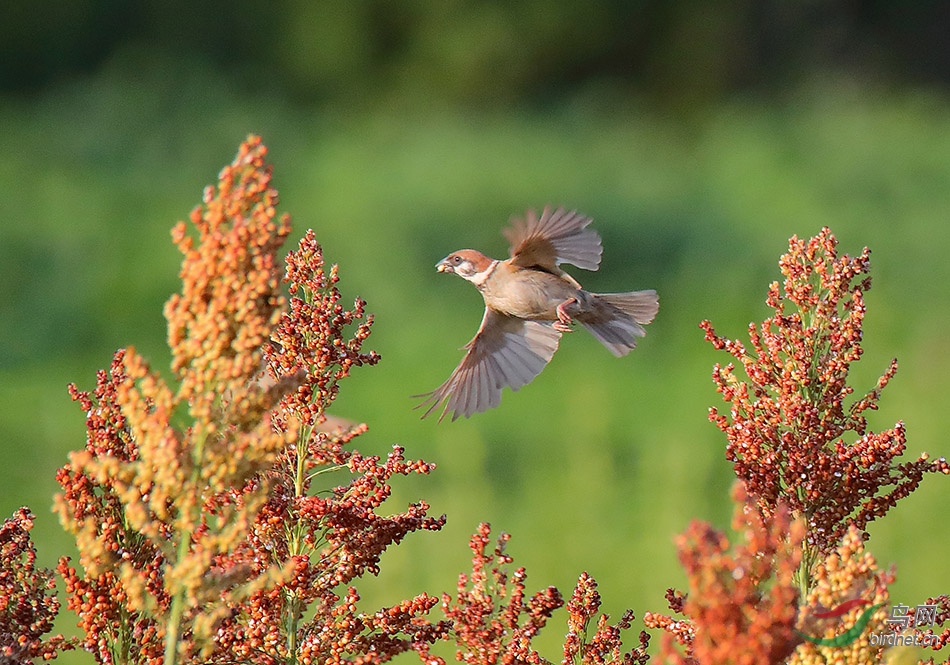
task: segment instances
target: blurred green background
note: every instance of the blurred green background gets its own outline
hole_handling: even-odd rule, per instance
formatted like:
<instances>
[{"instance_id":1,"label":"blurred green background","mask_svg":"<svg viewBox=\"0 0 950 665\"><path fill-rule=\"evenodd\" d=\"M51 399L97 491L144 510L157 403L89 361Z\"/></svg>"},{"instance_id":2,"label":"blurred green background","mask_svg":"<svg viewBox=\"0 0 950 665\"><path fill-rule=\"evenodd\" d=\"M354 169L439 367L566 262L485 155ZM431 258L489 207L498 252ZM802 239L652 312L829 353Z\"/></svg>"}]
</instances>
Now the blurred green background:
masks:
<instances>
[{"instance_id":1,"label":"blurred green background","mask_svg":"<svg viewBox=\"0 0 950 665\"><path fill-rule=\"evenodd\" d=\"M421 591L453 591L458 573L469 569L468 538L480 520L513 534L509 550L528 571L529 591L554 584L567 594L583 569L599 580L606 612L665 610L664 589L685 583L671 539L695 517L728 526L732 477L721 435L705 416L720 401L709 378L713 363L728 359L705 344L697 323L709 317L723 335L744 336L747 323L767 316L764 295L792 233L808 237L828 224L845 252L873 251L864 358L852 371L856 389L868 389L895 355L901 367L870 422L875 430L906 421L910 453L948 454L945 403L950 392L950 104L950 12L946 4L802 0L794 2L402 2L41 2L11 1L0 35L0 515L27 503L38 515L35 537L41 563L50 567L70 546L49 509L56 470L84 441L83 415L65 394L68 381L88 390L117 347L133 345L162 369L168 365L162 304L177 287L179 257L168 236L249 132L261 133L270 149L283 209L294 217L296 240L310 226L341 270L344 295L364 297L377 318L370 342L384 360L345 381L335 413L369 422L370 432L355 442L360 451L384 453L397 443L439 467L430 477L398 479L390 511L422 497L449 520L443 532L414 534L384 556L381 575L360 584L367 610ZM545 373L517 394L506 392L500 408L459 423L420 421L408 396L434 388L452 371L483 313L480 298L468 283L436 274L432 265L453 249L470 246L501 257L507 247L500 233L510 214L550 202L591 214L606 247L600 273L573 272L592 291L657 288L662 308L637 352L618 361L583 331L567 337ZM893 599L911 605L948 590L948 480L929 476L922 487L871 529L870 548L881 563L899 566ZM562 610L538 643L555 660L565 629ZM86 654L68 654L61 663L92 663Z\"/></svg>"}]
</instances>

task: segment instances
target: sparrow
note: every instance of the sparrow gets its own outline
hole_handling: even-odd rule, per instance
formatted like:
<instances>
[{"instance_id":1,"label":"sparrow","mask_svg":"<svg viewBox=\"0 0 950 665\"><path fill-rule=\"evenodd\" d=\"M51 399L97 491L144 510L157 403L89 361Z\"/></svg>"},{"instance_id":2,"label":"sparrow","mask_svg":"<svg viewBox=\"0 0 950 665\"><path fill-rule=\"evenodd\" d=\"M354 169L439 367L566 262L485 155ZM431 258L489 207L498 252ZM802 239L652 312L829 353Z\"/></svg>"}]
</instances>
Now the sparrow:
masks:
<instances>
[{"instance_id":1,"label":"sparrow","mask_svg":"<svg viewBox=\"0 0 950 665\"><path fill-rule=\"evenodd\" d=\"M603 250L599 235L590 226L592 219L576 212L546 207L539 218L534 210L528 210L523 218L513 217L504 234L509 243L509 259L495 260L471 248L454 251L435 265L438 272L456 274L474 285L484 298L485 310L478 332L465 347L465 356L447 380L434 391L414 396L424 400L414 408L427 407L421 418L425 418L444 404L439 420L452 410L452 421L498 406L505 385L516 391L534 379L554 356L562 333L570 332L575 321L580 323L618 358L630 352L646 332L643 326L651 322L658 311L658 297L654 290L601 294L588 292L559 266L565 263L590 271L598 270Z\"/></svg>"}]
</instances>

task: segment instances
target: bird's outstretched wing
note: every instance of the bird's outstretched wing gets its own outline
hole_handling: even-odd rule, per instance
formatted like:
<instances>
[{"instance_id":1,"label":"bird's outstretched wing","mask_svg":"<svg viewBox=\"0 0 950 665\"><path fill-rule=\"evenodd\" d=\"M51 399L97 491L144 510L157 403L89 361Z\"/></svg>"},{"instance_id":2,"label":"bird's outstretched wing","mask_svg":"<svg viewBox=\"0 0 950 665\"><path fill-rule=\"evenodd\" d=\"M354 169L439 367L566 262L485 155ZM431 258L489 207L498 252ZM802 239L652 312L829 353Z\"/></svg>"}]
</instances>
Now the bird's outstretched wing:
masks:
<instances>
[{"instance_id":1,"label":"bird's outstretched wing","mask_svg":"<svg viewBox=\"0 0 950 665\"><path fill-rule=\"evenodd\" d=\"M512 218L510 226L503 231L510 244L509 252L514 264L525 268L540 267L555 274L560 274L558 264L569 263L583 269L597 271L601 259L602 247L600 236L593 230L586 228L593 220L574 211L567 212L562 206L553 211L548 205L539 219L534 210L527 210L524 218Z\"/></svg>"},{"instance_id":2,"label":"bird's outstretched wing","mask_svg":"<svg viewBox=\"0 0 950 665\"><path fill-rule=\"evenodd\" d=\"M550 322L528 321L508 316L487 307L481 325L475 336L466 346L467 352L460 364L446 381L432 392L415 396L426 398L414 408L427 407L421 418L429 415L445 402L439 420L449 411L453 412L452 421L461 416L468 417L475 413L484 411L499 405L503 387L508 386L516 390L528 383L542 371L557 349L561 333L555 330Z\"/></svg>"}]
</instances>

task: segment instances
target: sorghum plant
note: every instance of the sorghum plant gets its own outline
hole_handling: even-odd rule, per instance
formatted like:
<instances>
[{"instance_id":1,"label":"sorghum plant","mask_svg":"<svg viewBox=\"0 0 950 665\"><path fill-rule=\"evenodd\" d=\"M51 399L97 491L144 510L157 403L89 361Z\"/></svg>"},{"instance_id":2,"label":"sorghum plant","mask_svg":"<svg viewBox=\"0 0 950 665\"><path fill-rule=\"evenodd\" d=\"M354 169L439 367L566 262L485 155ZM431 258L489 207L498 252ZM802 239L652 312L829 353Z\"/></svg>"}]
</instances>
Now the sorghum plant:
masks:
<instances>
[{"instance_id":1,"label":"sorghum plant","mask_svg":"<svg viewBox=\"0 0 950 665\"><path fill-rule=\"evenodd\" d=\"M683 619L648 612L644 619L647 627L662 628L661 657L667 662L683 665L759 665L783 663L799 642L794 633L798 611L797 605L798 591L793 579L799 564L803 525L791 517L790 511L780 505L768 519L764 518L739 483L734 494L736 505L733 528L738 535L738 542L732 545L725 534L702 522L694 521L676 542L680 560L688 576L688 595L668 590L667 595L671 610ZM674 645L685 647L682 655Z\"/></svg>"},{"instance_id":2,"label":"sorghum plant","mask_svg":"<svg viewBox=\"0 0 950 665\"><path fill-rule=\"evenodd\" d=\"M82 572L71 566L68 557L60 559L58 570L65 580L68 607L79 615L84 647L93 653L98 663L162 663L165 629L161 621L161 613L167 613L170 602L164 586L162 548L136 529L126 516L121 488L111 480L94 472L90 465L97 459L114 467L140 463L138 447L118 400L118 391L128 380L125 368L125 352L121 350L114 357L110 370L98 372L94 393L82 392L70 385L70 393L86 413L87 440L84 452L71 454L71 463L57 472L57 479L63 490L55 505L66 528L76 536ZM155 528L167 529L166 525L156 521Z\"/></svg>"},{"instance_id":3,"label":"sorghum plant","mask_svg":"<svg viewBox=\"0 0 950 665\"><path fill-rule=\"evenodd\" d=\"M59 651L75 648L75 643L60 635L44 638L52 629L61 604L55 593L55 579L53 570L36 567L36 551L29 534L34 524L34 515L26 508L20 508L0 526L0 662L18 665L32 663L36 659L49 660L56 657Z\"/></svg>"},{"instance_id":4,"label":"sorghum plant","mask_svg":"<svg viewBox=\"0 0 950 665\"><path fill-rule=\"evenodd\" d=\"M931 641L929 648L935 651L942 649L950 645L950 626L937 633L936 629L950 624L950 595L943 594L938 596L927 599L925 604L935 606L933 627L918 627L912 618L909 625L913 628L914 636L920 641ZM921 661L922 665L934 665L934 660L931 658L926 661ZM943 661L943 665L950 665L950 655Z\"/></svg>"},{"instance_id":5,"label":"sorghum plant","mask_svg":"<svg viewBox=\"0 0 950 665\"><path fill-rule=\"evenodd\" d=\"M894 359L873 389L849 403L854 388L847 384L850 365L862 357L862 326L865 313L864 293L870 288L868 248L858 256L838 255L836 237L826 228L806 242L793 236L788 251L779 261L785 284L772 283L766 302L775 312L758 326L749 324L751 352L740 342L717 335L709 321L701 322L707 338L717 349L726 349L748 377L740 380L733 364L715 366L713 377L717 389L731 406L727 415L712 407L709 417L727 436L726 454L762 516L770 520L782 504L806 521L807 531L799 580L803 595L810 587L810 572L815 563L834 550L852 525L866 537L866 525L882 515L917 487L925 473L950 471L944 458L931 462L926 454L913 461L898 462L906 447L903 422L881 432L869 432L865 411L876 409L882 391L898 370Z\"/></svg>"},{"instance_id":6,"label":"sorghum plant","mask_svg":"<svg viewBox=\"0 0 950 665\"><path fill-rule=\"evenodd\" d=\"M789 665L816 665L833 662L843 665L861 665L878 662L885 647L871 645L870 636L885 630L885 621L888 615L887 604L889 598L888 587L896 578L893 570L881 571L872 555L865 550L861 534L857 527L851 527L835 550L818 563L813 573L814 585L803 602L797 627L802 634L823 638L835 644L829 645L803 641L789 660ZM815 611L840 607L849 602L855 605L853 609L832 619L815 618ZM864 626L857 623L860 614L881 605L870 616L869 621ZM840 626L850 626L855 635L840 632Z\"/></svg>"},{"instance_id":7,"label":"sorghum plant","mask_svg":"<svg viewBox=\"0 0 950 665\"><path fill-rule=\"evenodd\" d=\"M377 573L381 552L415 529L440 530L445 518L428 518L425 502L410 505L406 512L386 517L376 511L389 496L391 476L428 472L435 466L421 461L405 461L402 448L396 447L384 462L343 447L367 428L363 425L327 432L325 411L337 395L338 383L355 366L377 363L379 355L360 351L373 320L364 317L364 302L357 300L352 311L340 306L337 267L325 272L322 251L311 230L287 258L287 277L290 287L290 310L282 315L265 355L270 378L277 386L283 377L300 377L277 405L275 422L279 430L294 422L299 436L279 457L269 476L271 492L245 544L225 563L229 567L247 566L256 575L278 562L291 562L294 574L274 587L261 590L244 603L236 605L216 636L216 660L261 663L297 662L310 663L348 662L347 656L355 656L352 662L382 662L410 648L427 657L429 646L445 634L444 624L430 624L423 617L439 600L424 594L369 615L355 611L359 593L350 586L342 599L337 590L366 572ZM328 485L326 479L352 475L347 484ZM358 324L352 338L345 337L348 327Z\"/></svg>"},{"instance_id":8,"label":"sorghum plant","mask_svg":"<svg viewBox=\"0 0 950 665\"><path fill-rule=\"evenodd\" d=\"M267 495L267 486L257 481L297 433L273 428L262 392L251 381L261 366L262 351L282 307L277 251L290 229L288 217L276 218L277 191L270 187L270 172L258 141L244 143L235 161L221 172L218 186L205 189L204 203L190 214L198 238L188 235L184 222L174 227L173 238L183 254L181 294L172 295L165 308L176 386L169 385L131 348L117 353L109 376L101 374L95 395L70 389L87 414L87 445L58 473L63 492L57 498L57 508L65 528L77 537L82 577L64 562L61 567L71 588L70 606L81 613L87 646L106 662L180 662L207 648L216 623L225 615L228 603L237 602L260 585L274 582L282 571L276 568L257 578L223 573L215 568L215 559L240 545ZM243 495L241 502L225 500L235 490Z\"/></svg>"},{"instance_id":9,"label":"sorghum plant","mask_svg":"<svg viewBox=\"0 0 950 665\"><path fill-rule=\"evenodd\" d=\"M504 551L510 536L504 532L500 535L494 548L490 550L490 526L482 522L469 543L473 554L471 575L459 575L457 594L454 600L447 594L443 594L443 613L453 624L453 634L458 645L457 660L468 665L494 665L498 663L541 663L545 662L531 646L532 640L545 625L555 610L563 606L564 602L560 593L554 586L538 592L526 601L525 596L526 569L520 567L513 572L510 585L507 567L514 559Z\"/></svg>"},{"instance_id":10,"label":"sorghum plant","mask_svg":"<svg viewBox=\"0 0 950 665\"><path fill-rule=\"evenodd\" d=\"M180 223L172 234L183 255L182 290L165 305L176 386L169 385L130 348L118 351L108 372L100 372L93 393L69 389L87 414L87 443L57 475L63 491L56 499L62 523L77 539L80 569L61 559L59 569L66 581L69 607L79 613L84 645L102 663L245 662L278 663L381 662L410 647L423 654L445 629L421 618L438 600L424 595L369 615L357 613L355 589L336 594L340 587L366 572L376 572L381 551L415 529L440 529L443 520L427 517L424 502L392 517L378 514L393 475L430 471L429 463L406 461L398 447L385 461L343 449L364 427L325 431L326 409L337 395L337 384L354 366L376 363L378 355L360 351L371 327L359 300L351 311L339 305L336 267L325 273L321 251L310 232L288 259L289 303L281 295L277 252L290 230L289 217L276 215L277 195L259 138L251 136L191 216L194 236ZM352 478L334 487L323 481L332 470Z\"/></svg>"},{"instance_id":11,"label":"sorghum plant","mask_svg":"<svg viewBox=\"0 0 950 665\"><path fill-rule=\"evenodd\" d=\"M639 632L639 645L626 653L622 650L622 632L631 627L634 616L631 610L625 611L620 620L614 625L609 624L609 616L603 613L596 621L596 630L590 635L590 626L601 606L601 600L596 581L585 571L579 578L571 598L567 605L569 630L565 639L563 665L646 665L649 659L647 652L650 636L644 631Z\"/></svg>"},{"instance_id":12,"label":"sorghum plant","mask_svg":"<svg viewBox=\"0 0 950 665\"><path fill-rule=\"evenodd\" d=\"M503 533L498 536L494 549L490 550L490 526L483 522L469 543L473 554L471 575L460 574L456 598L443 594L443 613L452 622L451 635L459 647L455 658L469 665L550 664L532 646L532 640L545 626L555 610L565 605L561 594L554 586L538 592L525 600L525 568L518 568L509 576L508 567L514 559L504 551L510 535ZM590 624L600 608L600 597L594 580L585 572L580 577L567 607L568 613L568 631L563 650L563 665L646 665L649 635L641 631L639 646L628 652L623 653L621 632L631 627L633 613L627 610L616 625L610 625L608 615L599 616L593 636L589 634Z\"/></svg>"}]
</instances>

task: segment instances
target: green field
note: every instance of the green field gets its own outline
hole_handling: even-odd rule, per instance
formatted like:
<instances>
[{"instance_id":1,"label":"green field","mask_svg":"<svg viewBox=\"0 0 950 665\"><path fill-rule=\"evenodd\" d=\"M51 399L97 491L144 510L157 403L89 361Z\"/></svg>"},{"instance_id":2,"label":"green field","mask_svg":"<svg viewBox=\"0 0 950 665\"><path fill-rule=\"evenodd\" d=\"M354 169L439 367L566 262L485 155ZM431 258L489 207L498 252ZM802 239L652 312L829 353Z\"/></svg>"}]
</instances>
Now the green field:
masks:
<instances>
[{"instance_id":1,"label":"green field","mask_svg":"<svg viewBox=\"0 0 950 665\"><path fill-rule=\"evenodd\" d=\"M0 511L5 516L26 503L39 515L35 538L41 563L50 567L70 545L50 511L55 471L84 441L83 415L65 394L68 381L88 390L117 347L133 345L158 367L168 367L162 304L177 287L178 255L167 232L185 217L248 132L260 133L270 148L283 211L294 216L294 240L313 227L329 261L340 264L344 295L364 297L376 319L369 345L383 355L379 366L360 369L342 385L335 413L369 423L370 431L354 443L363 452L385 453L394 443L439 466L432 476L397 480L391 511L421 497L449 519L442 533L416 533L385 555L380 576L360 586L367 609L422 591L450 591L469 565L468 538L481 520L512 534L509 550L528 571L529 591L554 584L567 594L583 569L597 578L607 611L617 618L623 609L663 611L665 588L684 584L671 539L695 517L728 526L732 472L723 455L725 440L706 417L708 406L721 404L710 379L713 363L729 359L706 344L697 323L708 317L723 335L744 336L747 323L767 317L764 296L789 238L831 226L846 253L871 247L873 288L868 295L863 359L853 369L856 390L869 389L895 356L901 368L870 420L874 430L906 422L910 454L947 455L946 406L950 386L950 100L930 93L855 88L834 80L803 87L779 102L740 98L682 117L590 91L548 107L493 112L412 106L309 111L263 93L248 98L201 69L134 72L117 64L94 77L56 86L31 98L0 99ZM434 264L451 250L471 246L500 257L508 247L500 233L510 214L549 203L562 204L593 216L606 248L599 273L572 272L591 291L657 288L662 308L639 349L618 361L582 330L568 337L543 375L517 394L506 392L499 409L459 422L420 421L409 395L433 389L452 371L483 313L480 297L467 283L435 273ZM919 490L871 528L870 549L882 564L898 565L892 600L913 605L950 588L943 523L950 512L950 479L929 476ZM539 644L553 660L565 631L563 610ZM60 663L93 662L87 656L67 654Z\"/></svg>"}]
</instances>

